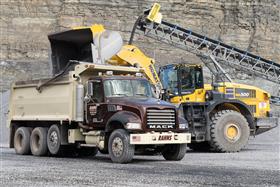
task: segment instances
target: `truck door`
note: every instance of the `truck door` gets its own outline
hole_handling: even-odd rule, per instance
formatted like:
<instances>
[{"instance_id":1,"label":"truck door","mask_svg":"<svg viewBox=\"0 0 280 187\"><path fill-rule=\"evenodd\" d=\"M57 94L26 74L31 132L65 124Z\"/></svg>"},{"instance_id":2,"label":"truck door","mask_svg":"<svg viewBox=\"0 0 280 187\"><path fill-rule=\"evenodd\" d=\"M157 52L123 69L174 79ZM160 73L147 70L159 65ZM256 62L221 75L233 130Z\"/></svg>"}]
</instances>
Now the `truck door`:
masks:
<instances>
[{"instance_id":1,"label":"truck door","mask_svg":"<svg viewBox=\"0 0 280 187\"><path fill-rule=\"evenodd\" d=\"M103 85L101 80L92 80L88 82L88 94L89 100L86 105L86 113L87 113L86 117L87 123L95 126L99 126L102 125L104 117L104 113L106 112L106 107L104 103L104 96Z\"/></svg>"}]
</instances>

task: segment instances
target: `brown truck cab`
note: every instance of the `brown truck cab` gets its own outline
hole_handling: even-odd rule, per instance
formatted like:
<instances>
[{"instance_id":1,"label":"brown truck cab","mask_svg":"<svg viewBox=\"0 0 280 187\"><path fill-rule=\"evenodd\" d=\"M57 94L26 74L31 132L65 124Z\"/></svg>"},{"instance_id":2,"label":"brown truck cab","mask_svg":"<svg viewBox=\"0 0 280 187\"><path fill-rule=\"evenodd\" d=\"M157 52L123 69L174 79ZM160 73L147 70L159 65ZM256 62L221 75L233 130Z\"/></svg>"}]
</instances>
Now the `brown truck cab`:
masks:
<instances>
[{"instance_id":1,"label":"brown truck cab","mask_svg":"<svg viewBox=\"0 0 280 187\"><path fill-rule=\"evenodd\" d=\"M53 155L63 154L64 150L71 150L81 155L96 155L98 148L100 152L109 154L113 162L126 163L131 161L135 152L142 152L146 150L160 151L166 160L180 160L184 157L186 150L186 144L190 143L191 137L190 133L187 133L188 127L187 122L182 118L178 116L179 112L174 105L158 99L154 97L153 90L150 82L141 75L141 69L130 67L124 67L94 64L90 63L82 63L75 66L74 70L65 75L52 80L41 80L26 82L18 82L13 85L11 93L10 108L8 124L9 124L11 131L10 147L14 147L18 154L27 154L31 153L38 156L46 155L48 152Z\"/></svg>"}]
</instances>

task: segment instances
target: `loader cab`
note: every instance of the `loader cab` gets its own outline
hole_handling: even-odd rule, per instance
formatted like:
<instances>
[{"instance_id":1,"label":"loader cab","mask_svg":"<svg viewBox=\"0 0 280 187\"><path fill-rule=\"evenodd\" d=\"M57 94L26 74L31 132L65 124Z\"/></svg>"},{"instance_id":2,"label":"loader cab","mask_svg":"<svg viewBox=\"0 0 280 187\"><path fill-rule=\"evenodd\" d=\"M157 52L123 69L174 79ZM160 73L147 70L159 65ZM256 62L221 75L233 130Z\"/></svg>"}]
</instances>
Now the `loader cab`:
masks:
<instances>
[{"instance_id":1,"label":"loader cab","mask_svg":"<svg viewBox=\"0 0 280 187\"><path fill-rule=\"evenodd\" d=\"M204 87L202 66L198 65L180 64L169 64L171 65L167 65L160 68L159 76L163 86L164 91L165 90L169 97L187 95L194 93L196 89L203 89Z\"/></svg>"}]
</instances>

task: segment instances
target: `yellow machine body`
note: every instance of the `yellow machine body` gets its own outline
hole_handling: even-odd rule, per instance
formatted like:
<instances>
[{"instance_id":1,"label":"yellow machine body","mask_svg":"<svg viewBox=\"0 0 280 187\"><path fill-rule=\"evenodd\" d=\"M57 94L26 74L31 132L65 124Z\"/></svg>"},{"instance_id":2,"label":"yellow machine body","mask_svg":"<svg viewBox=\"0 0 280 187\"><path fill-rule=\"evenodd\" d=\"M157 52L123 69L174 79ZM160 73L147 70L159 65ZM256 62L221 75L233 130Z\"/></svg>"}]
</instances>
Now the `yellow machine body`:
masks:
<instances>
[{"instance_id":1,"label":"yellow machine body","mask_svg":"<svg viewBox=\"0 0 280 187\"><path fill-rule=\"evenodd\" d=\"M218 91L226 96L230 93L231 97L227 99L236 99L241 101L245 103L250 109L255 118L260 118L269 117L267 116L270 111L270 94L267 92L263 90L256 87L243 84L233 83L230 82L220 83L220 87L218 87ZM170 100L171 103L177 104L189 102L206 102L207 98L206 94L208 90L213 90L214 88L209 84L205 84L203 89L195 89L193 93L186 95L172 97ZM238 110L240 109L234 108L234 110Z\"/></svg>"}]
</instances>

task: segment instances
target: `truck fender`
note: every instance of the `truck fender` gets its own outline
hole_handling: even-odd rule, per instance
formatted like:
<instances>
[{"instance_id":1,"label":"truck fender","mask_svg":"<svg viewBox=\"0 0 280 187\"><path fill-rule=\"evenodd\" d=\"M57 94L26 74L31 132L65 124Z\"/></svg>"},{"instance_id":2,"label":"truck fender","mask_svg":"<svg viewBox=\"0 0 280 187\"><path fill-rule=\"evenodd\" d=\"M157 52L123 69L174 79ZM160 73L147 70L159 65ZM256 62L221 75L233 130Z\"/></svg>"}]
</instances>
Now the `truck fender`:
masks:
<instances>
[{"instance_id":1,"label":"truck fender","mask_svg":"<svg viewBox=\"0 0 280 187\"><path fill-rule=\"evenodd\" d=\"M109 118L108 122L107 120L105 131L108 132L113 131L115 129L120 128L124 128L124 127L128 122L141 123L141 121L140 117L136 114L132 112L126 111L119 111Z\"/></svg>"},{"instance_id":2,"label":"truck fender","mask_svg":"<svg viewBox=\"0 0 280 187\"><path fill-rule=\"evenodd\" d=\"M209 116L211 112L218 108L220 106L224 106L222 105L228 104L233 106L234 107L229 109L237 108L239 111L247 120L251 129L255 129L256 127L255 120L254 122L254 117L248 106L248 105L243 102L239 100L232 100L224 99L222 100L217 101L213 102L210 102L210 106L209 104L206 110L207 110L208 116Z\"/></svg>"}]
</instances>

